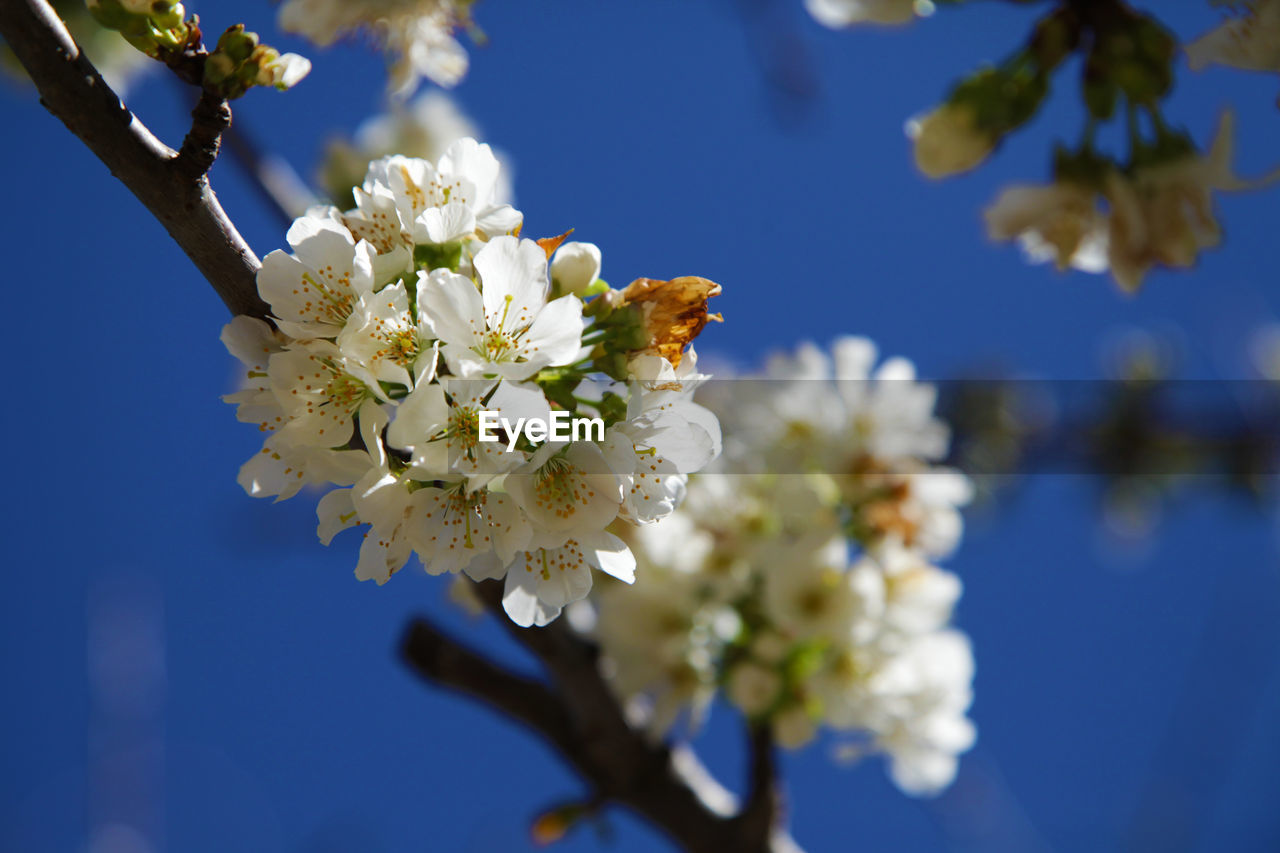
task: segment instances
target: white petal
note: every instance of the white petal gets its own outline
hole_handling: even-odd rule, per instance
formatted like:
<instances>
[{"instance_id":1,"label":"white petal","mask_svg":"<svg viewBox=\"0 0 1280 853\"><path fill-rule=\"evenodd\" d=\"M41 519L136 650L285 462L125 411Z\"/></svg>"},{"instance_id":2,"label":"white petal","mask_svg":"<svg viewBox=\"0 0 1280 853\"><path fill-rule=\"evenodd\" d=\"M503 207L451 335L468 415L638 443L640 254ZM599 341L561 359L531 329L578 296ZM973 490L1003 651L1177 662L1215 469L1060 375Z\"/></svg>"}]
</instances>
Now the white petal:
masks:
<instances>
[{"instance_id":1,"label":"white petal","mask_svg":"<svg viewBox=\"0 0 1280 853\"><path fill-rule=\"evenodd\" d=\"M544 305L548 286L546 253L535 241L506 236L491 239L476 255L473 264L481 280L485 316L491 328L512 331L531 322Z\"/></svg>"},{"instance_id":2,"label":"white petal","mask_svg":"<svg viewBox=\"0 0 1280 853\"><path fill-rule=\"evenodd\" d=\"M514 623L523 627L529 627L535 624L543 625L555 618L557 614L548 615L547 608L540 602L536 593L537 576L522 560L508 569L504 588L503 603L504 610Z\"/></svg>"},{"instance_id":3,"label":"white petal","mask_svg":"<svg viewBox=\"0 0 1280 853\"><path fill-rule=\"evenodd\" d=\"M413 236L416 243L443 244L460 240L473 234L476 228L476 221L473 211L465 204L458 201L452 201L442 207L432 207L424 211L415 222Z\"/></svg>"},{"instance_id":4,"label":"white petal","mask_svg":"<svg viewBox=\"0 0 1280 853\"><path fill-rule=\"evenodd\" d=\"M608 574L629 584L635 581L636 558L624 541L608 532L602 532L590 541L590 546L594 551L595 565Z\"/></svg>"},{"instance_id":5,"label":"white petal","mask_svg":"<svg viewBox=\"0 0 1280 853\"><path fill-rule=\"evenodd\" d=\"M351 489L334 489L322 497L317 506L317 514L319 521L317 532L321 544L328 546L336 534L358 524L359 520L354 508Z\"/></svg>"},{"instance_id":6,"label":"white petal","mask_svg":"<svg viewBox=\"0 0 1280 853\"><path fill-rule=\"evenodd\" d=\"M488 144L479 143L473 138L466 137L454 141L439 159L438 164L441 173L463 176L473 183L479 197L472 200L475 207L489 206L501 166Z\"/></svg>"},{"instance_id":7,"label":"white petal","mask_svg":"<svg viewBox=\"0 0 1280 853\"><path fill-rule=\"evenodd\" d=\"M522 225L523 217L522 213L507 203L497 207L490 208L477 215L476 228L492 238L498 236L510 234Z\"/></svg>"},{"instance_id":8,"label":"white petal","mask_svg":"<svg viewBox=\"0 0 1280 853\"><path fill-rule=\"evenodd\" d=\"M387 432L387 441L390 446L403 450L411 451L437 437L448 424L449 407L445 399L444 389L439 384L421 384L397 406L396 415Z\"/></svg>"},{"instance_id":9,"label":"white petal","mask_svg":"<svg viewBox=\"0 0 1280 853\"><path fill-rule=\"evenodd\" d=\"M445 354L451 365L455 363L449 348L469 349L484 332L484 310L481 296L470 279L444 270L434 270L428 277L420 273L418 290L419 310L434 336L447 344Z\"/></svg>"},{"instance_id":10,"label":"white petal","mask_svg":"<svg viewBox=\"0 0 1280 853\"><path fill-rule=\"evenodd\" d=\"M550 302L542 309L520 343L528 359L544 366L558 366L572 363L576 358L581 347L582 313L582 301L574 295L566 295Z\"/></svg>"},{"instance_id":11,"label":"white petal","mask_svg":"<svg viewBox=\"0 0 1280 853\"><path fill-rule=\"evenodd\" d=\"M265 369L270 353L281 350L281 346L269 324L261 319L240 315L233 318L221 331L220 340L231 354L246 366L260 370Z\"/></svg>"}]
</instances>

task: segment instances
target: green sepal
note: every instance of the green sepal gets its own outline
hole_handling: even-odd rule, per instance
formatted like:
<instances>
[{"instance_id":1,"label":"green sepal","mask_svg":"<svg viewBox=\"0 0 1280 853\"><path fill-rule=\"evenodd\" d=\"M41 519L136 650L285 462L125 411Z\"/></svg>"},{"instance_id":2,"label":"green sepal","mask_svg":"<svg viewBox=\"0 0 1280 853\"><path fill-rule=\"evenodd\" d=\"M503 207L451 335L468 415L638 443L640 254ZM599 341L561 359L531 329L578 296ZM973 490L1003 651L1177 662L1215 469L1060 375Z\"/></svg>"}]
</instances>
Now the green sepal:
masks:
<instances>
[{"instance_id":1,"label":"green sepal","mask_svg":"<svg viewBox=\"0 0 1280 853\"><path fill-rule=\"evenodd\" d=\"M535 381L549 400L568 412L576 412L578 403L573 393L582 380L581 375L576 373L543 370L535 377Z\"/></svg>"},{"instance_id":2,"label":"green sepal","mask_svg":"<svg viewBox=\"0 0 1280 853\"><path fill-rule=\"evenodd\" d=\"M445 268L456 272L461 261L462 243L457 241L443 244L417 244L414 249L414 263L417 268L430 271L434 269Z\"/></svg>"},{"instance_id":3,"label":"green sepal","mask_svg":"<svg viewBox=\"0 0 1280 853\"><path fill-rule=\"evenodd\" d=\"M627 415L627 401L619 395L612 392L605 392L602 396L597 407L599 414L608 426L625 420Z\"/></svg>"}]
</instances>

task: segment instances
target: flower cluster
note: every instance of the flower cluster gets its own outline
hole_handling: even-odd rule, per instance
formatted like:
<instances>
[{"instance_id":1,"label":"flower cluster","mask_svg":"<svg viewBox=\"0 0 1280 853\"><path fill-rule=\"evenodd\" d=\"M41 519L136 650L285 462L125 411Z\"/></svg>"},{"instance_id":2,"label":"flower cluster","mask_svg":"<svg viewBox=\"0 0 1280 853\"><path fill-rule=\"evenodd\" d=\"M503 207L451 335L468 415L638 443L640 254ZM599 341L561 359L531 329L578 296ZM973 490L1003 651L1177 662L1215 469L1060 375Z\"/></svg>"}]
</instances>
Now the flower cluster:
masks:
<instances>
[{"instance_id":1,"label":"flower cluster","mask_svg":"<svg viewBox=\"0 0 1280 853\"><path fill-rule=\"evenodd\" d=\"M400 96L412 93L423 77L445 88L454 86L465 76L469 63L467 53L454 34L459 30L474 30L470 13L473 0L286 0L279 11L279 25L283 30L300 34L324 48L337 40L361 32L371 36L391 58L389 87Z\"/></svg>"},{"instance_id":2,"label":"flower cluster","mask_svg":"<svg viewBox=\"0 0 1280 853\"><path fill-rule=\"evenodd\" d=\"M296 54L282 54L276 49L261 43L256 33L246 31L244 25L238 24L226 29L203 63L201 84L206 91L225 99L239 98L253 87L272 87L283 91L293 87L311 71L310 61ZM182 3L171 0L87 0L87 8L95 20L105 29L117 31L131 45L151 57L176 67L194 52L203 52L199 19L193 16L188 20Z\"/></svg>"},{"instance_id":3,"label":"flower cluster","mask_svg":"<svg viewBox=\"0 0 1280 853\"><path fill-rule=\"evenodd\" d=\"M1046 185L1018 185L1006 188L985 211L988 235L996 241L1017 240L1032 262L1053 261L1060 270L1070 267L1093 273L1109 271L1124 291L1136 291L1152 267L1185 268L1193 266L1202 250L1218 246L1222 234L1214 210L1214 191L1252 189L1274 178L1246 182L1233 174L1231 165L1234 121L1230 111L1222 115L1216 136L1207 154L1200 155L1186 135L1165 130L1154 144L1140 148L1133 162L1123 169L1091 153L1059 157L1056 181Z\"/></svg>"},{"instance_id":4,"label":"flower cluster","mask_svg":"<svg viewBox=\"0 0 1280 853\"><path fill-rule=\"evenodd\" d=\"M1244 182L1231 173L1232 117L1225 113L1216 140L1203 155L1187 133L1167 124L1161 104L1172 91L1179 40L1155 16L1118 2L1099 9L1063 2L1039 18L1021 46L995 64L986 64L959 80L941 104L905 123L917 169L929 178L944 178L974 169L986 161L1008 137L1025 126L1047 100L1055 74L1072 67L1066 60L1078 53L1084 122L1079 144L1056 144L1050 184L1017 184L1005 189L985 212L988 234L995 241L1018 241L1031 262L1053 261L1059 270L1073 268L1093 273L1109 272L1123 291L1136 292L1151 269L1193 267L1202 251L1221 243L1221 230L1214 211L1214 192L1256 188L1280 175L1280 170L1260 181ZM1280 71L1280 0L1225 0L1234 15L1184 48L1192 69L1218 64L1257 71ZM836 28L866 23L899 24L933 11L933 3L908 0L805 0L810 13L821 23ZM1100 128L1122 117L1130 151L1127 162L1096 147Z\"/></svg>"},{"instance_id":5,"label":"flower cluster","mask_svg":"<svg viewBox=\"0 0 1280 853\"><path fill-rule=\"evenodd\" d=\"M709 319L705 301L720 289L704 279L640 280L619 291L599 279L599 249L588 244L521 239L522 213L494 199L501 166L488 147L467 137L452 144L436 163L394 155L372 163L351 211L319 206L294 222L286 237L293 252L275 251L265 258L257 282L275 323L238 316L224 330L223 341L247 368L245 388L225 399L239 406L237 416L268 433L263 448L241 469L239 481L252 496L292 497L306 484L337 485L320 500L318 534L325 545L344 528L367 527L355 574L382 584L415 554L429 573L463 573L475 580L505 578L504 608L519 625L545 624L592 588L591 567L631 582L635 558L608 526L651 523L669 514L684 496L686 477L719 455L720 433L715 416L692 401L697 357L684 347ZM559 414L586 418L600 426L564 442L544 428ZM488 419L503 424L498 436L486 436ZM544 424L541 434L520 424Z\"/></svg>"},{"instance_id":6,"label":"flower cluster","mask_svg":"<svg viewBox=\"0 0 1280 853\"><path fill-rule=\"evenodd\" d=\"M251 87L272 87L282 91L291 88L311 72L311 62L305 58L293 53L280 54L278 50L261 43L256 33L246 31L243 25L237 24L229 28L221 35L213 52L208 55L204 69L203 86L229 99L241 97Z\"/></svg>"},{"instance_id":7,"label":"flower cluster","mask_svg":"<svg viewBox=\"0 0 1280 853\"><path fill-rule=\"evenodd\" d=\"M712 383L701 397L725 425L724 453L714 469L691 479L685 505L659 525L635 530L630 539L643 571L631 589L601 584L580 624L594 624L613 686L632 711L656 732L665 732L684 715L695 724L719 690L750 719L770 724L777 742L792 749L811 741L822 726L845 734L841 755L886 755L893 780L913 794L937 791L953 780L958 754L971 747L976 733L965 713L971 702L973 663L968 640L948 623L962 587L957 577L934 564L955 549L963 529L959 509L971 496L966 477L937 464L949 447L949 429L933 416L935 390L916 380L911 363L895 358L875 368L876 349L865 339L838 340L830 355L810 345L770 363L766 377Z\"/></svg>"},{"instance_id":8,"label":"flower cluster","mask_svg":"<svg viewBox=\"0 0 1280 853\"><path fill-rule=\"evenodd\" d=\"M392 100L387 111L370 117L358 126L353 138L335 137L326 144L318 176L319 184L336 203L354 204L352 192L361 185L369 162L396 153L433 162L443 156L449 145L464 137L481 137L477 127L448 94L432 88L407 103ZM496 203L509 203L513 197L511 185L511 158L498 151L504 165L493 193Z\"/></svg>"}]
</instances>

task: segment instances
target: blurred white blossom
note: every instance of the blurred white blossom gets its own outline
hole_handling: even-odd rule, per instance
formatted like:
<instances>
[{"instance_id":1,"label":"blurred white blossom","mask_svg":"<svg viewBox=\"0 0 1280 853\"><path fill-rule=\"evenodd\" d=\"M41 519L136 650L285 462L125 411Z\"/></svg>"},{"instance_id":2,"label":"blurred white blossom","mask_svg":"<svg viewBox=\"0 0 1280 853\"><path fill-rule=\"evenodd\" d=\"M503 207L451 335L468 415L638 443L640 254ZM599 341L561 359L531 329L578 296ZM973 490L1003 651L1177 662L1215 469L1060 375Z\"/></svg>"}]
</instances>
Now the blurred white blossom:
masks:
<instances>
[{"instance_id":1,"label":"blurred white blossom","mask_svg":"<svg viewBox=\"0 0 1280 853\"><path fill-rule=\"evenodd\" d=\"M355 202L351 196L353 188L360 187L370 162L395 154L435 162L444 156L450 145L465 137L481 138L480 130L447 93L434 89L424 92L407 104L394 99L385 111L360 123L352 139L341 137L331 140L326 146L319 172L319 181L333 200L344 200L348 207ZM506 204L513 202L511 158L496 151L503 164L493 190L495 203Z\"/></svg>"},{"instance_id":2,"label":"blurred white blossom","mask_svg":"<svg viewBox=\"0 0 1280 853\"><path fill-rule=\"evenodd\" d=\"M779 745L799 749L825 727L850 738L844 754L884 754L896 785L913 794L935 793L954 778L957 756L971 746L976 733L967 718L974 664L967 640L949 624L962 587L957 576L935 564L957 546L963 525L958 511L972 496L966 477L936 464L947 453L948 429L934 414L935 389L917 380L911 363L893 358L878 365L875 347L865 339L845 337L825 352L809 344L770 360L765 376L706 384L701 397L724 426L723 454L711 468L688 481L686 498L669 518L626 532L639 564L634 588L607 583L594 588L595 634L605 653L604 667L616 692L660 734L682 719L695 726L718 691L750 718L768 722Z\"/></svg>"},{"instance_id":3,"label":"blurred white blossom","mask_svg":"<svg viewBox=\"0 0 1280 853\"><path fill-rule=\"evenodd\" d=\"M471 27L470 8L474 0L286 0L279 10L279 24L282 30L302 35L322 47L361 31L372 37L390 57L390 89L403 97L412 94L423 77L446 88L456 85L467 72L468 55L455 36L457 30Z\"/></svg>"},{"instance_id":4,"label":"blurred white blossom","mask_svg":"<svg viewBox=\"0 0 1280 853\"><path fill-rule=\"evenodd\" d=\"M1190 67L1194 70L1200 70L1211 64L1218 64L1246 70L1280 72L1280 0L1252 0L1234 5L1242 12L1187 45L1185 49Z\"/></svg>"}]
</instances>

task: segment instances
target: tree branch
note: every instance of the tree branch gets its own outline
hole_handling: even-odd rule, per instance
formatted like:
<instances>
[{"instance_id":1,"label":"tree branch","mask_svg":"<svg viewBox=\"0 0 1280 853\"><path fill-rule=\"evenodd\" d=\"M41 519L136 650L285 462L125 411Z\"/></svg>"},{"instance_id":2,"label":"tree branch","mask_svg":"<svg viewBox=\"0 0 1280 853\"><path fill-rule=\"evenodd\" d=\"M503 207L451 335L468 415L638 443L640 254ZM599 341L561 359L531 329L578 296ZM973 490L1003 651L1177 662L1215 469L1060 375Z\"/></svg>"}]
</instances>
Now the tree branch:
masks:
<instances>
[{"instance_id":1,"label":"tree branch","mask_svg":"<svg viewBox=\"0 0 1280 853\"><path fill-rule=\"evenodd\" d=\"M740 815L733 814L732 797L717 784L686 749L672 749L632 727L598 669L598 648L574 632L563 618L544 628L519 629L501 611L502 584L490 581L477 586L479 596L512 636L542 661L554 686L554 692L539 683L537 692L522 692L527 679L509 674L464 648L441 649L440 642L453 643L423 621L413 623L401 651L416 671L437 683L476 697L526 724L551 742L592 788L594 797L630 807L691 853L779 853L798 850L786 834L775 831L777 794L773 790L771 747L752 761L759 771L760 762L767 762L766 772L755 772L748 808ZM465 675L439 661L467 662ZM531 711L531 703L544 710Z\"/></svg>"},{"instance_id":2,"label":"tree branch","mask_svg":"<svg viewBox=\"0 0 1280 853\"><path fill-rule=\"evenodd\" d=\"M424 678L450 687L499 711L539 732L559 748L563 748L572 736L568 717L559 699L543 683L505 670L441 631L428 621L420 618L410 623L401 645L401 654L408 665Z\"/></svg>"},{"instance_id":3,"label":"tree branch","mask_svg":"<svg viewBox=\"0 0 1280 853\"><path fill-rule=\"evenodd\" d=\"M202 89L200 98L192 113L192 126L185 138L174 162L176 169L190 180L196 181L206 175L218 156L222 135L231 125L232 117L230 108L225 98L210 91Z\"/></svg>"},{"instance_id":4,"label":"tree branch","mask_svg":"<svg viewBox=\"0 0 1280 853\"><path fill-rule=\"evenodd\" d=\"M748 729L749 774L749 786L746 800L737 819L745 836L769 838L777 831L782 811L782 798L778 786L773 739L770 726L765 723L751 725Z\"/></svg>"},{"instance_id":5,"label":"tree branch","mask_svg":"<svg viewBox=\"0 0 1280 853\"><path fill-rule=\"evenodd\" d=\"M45 0L0 0L0 32L39 90L42 104L65 124L155 216L202 273L232 312L265 318L269 309L257 294L255 277L260 262L222 210L196 155L184 161L132 115L80 51L60 19ZM197 145L208 140L207 131L194 132Z\"/></svg>"}]
</instances>

